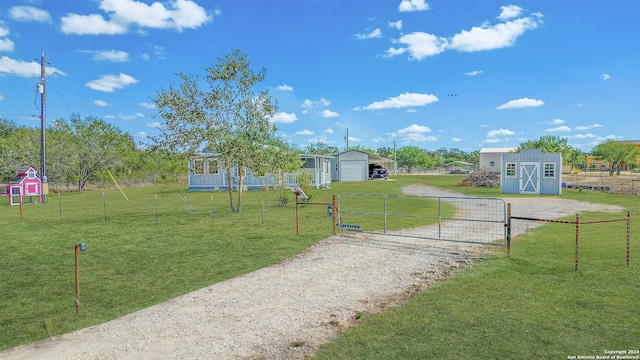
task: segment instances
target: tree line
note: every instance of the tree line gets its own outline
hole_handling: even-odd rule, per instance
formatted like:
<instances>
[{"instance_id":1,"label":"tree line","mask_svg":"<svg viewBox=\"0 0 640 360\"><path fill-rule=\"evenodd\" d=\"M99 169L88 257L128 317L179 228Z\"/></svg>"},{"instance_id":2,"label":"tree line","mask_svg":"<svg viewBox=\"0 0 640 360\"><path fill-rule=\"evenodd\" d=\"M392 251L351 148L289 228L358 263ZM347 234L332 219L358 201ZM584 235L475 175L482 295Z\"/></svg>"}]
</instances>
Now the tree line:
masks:
<instances>
[{"instance_id":1,"label":"tree line","mask_svg":"<svg viewBox=\"0 0 640 360\"><path fill-rule=\"evenodd\" d=\"M89 183L96 184L111 182L110 173L126 184L155 183L170 183L177 182L187 169L185 158L182 154L170 152L157 146L140 149L130 135L96 117L83 118L75 114L69 119L56 119L46 131L46 173L48 182L53 190L76 190L82 192ZM0 118L0 182L5 183L13 180L19 168L34 167L39 173L41 169L40 129L18 126L9 120Z\"/></svg>"}]
</instances>

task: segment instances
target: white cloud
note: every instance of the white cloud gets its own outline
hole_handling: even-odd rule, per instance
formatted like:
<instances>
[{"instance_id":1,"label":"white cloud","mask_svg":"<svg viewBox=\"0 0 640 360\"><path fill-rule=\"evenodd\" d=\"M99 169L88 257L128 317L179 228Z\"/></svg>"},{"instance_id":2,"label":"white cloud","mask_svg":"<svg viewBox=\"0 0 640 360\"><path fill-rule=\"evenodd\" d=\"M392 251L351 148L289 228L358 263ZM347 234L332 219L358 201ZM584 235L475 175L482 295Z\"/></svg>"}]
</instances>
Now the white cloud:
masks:
<instances>
[{"instance_id":1,"label":"white cloud","mask_svg":"<svg viewBox=\"0 0 640 360\"><path fill-rule=\"evenodd\" d=\"M356 38L359 39L363 39L380 38L382 37L382 33L380 29L378 28L367 34L355 34Z\"/></svg>"},{"instance_id":2,"label":"white cloud","mask_svg":"<svg viewBox=\"0 0 640 360\"><path fill-rule=\"evenodd\" d=\"M305 99L301 107L308 109L320 108L328 106L331 104L331 101L324 98L321 98L321 99L317 101L313 101L309 99Z\"/></svg>"},{"instance_id":3,"label":"white cloud","mask_svg":"<svg viewBox=\"0 0 640 360\"><path fill-rule=\"evenodd\" d=\"M106 92L113 92L117 89L122 89L130 85L134 84L138 82L138 80L129 75L122 73L118 75L104 75L99 79L91 81L86 83L86 86L94 90Z\"/></svg>"},{"instance_id":4,"label":"white cloud","mask_svg":"<svg viewBox=\"0 0 640 360\"><path fill-rule=\"evenodd\" d=\"M99 35L103 34L108 35L112 35L123 34L127 32L127 28L120 24L106 20L101 15L97 14L85 15L69 14L61 18L61 31L66 34L85 35Z\"/></svg>"},{"instance_id":5,"label":"white cloud","mask_svg":"<svg viewBox=\"0 0 640 360\"><path fill-rule=\"evenodd\" d=\"M403 25L403 24L402 20L399 20L395 22L388 22L388 26L391 28L396 28L397 30L401 30Z\"/></svg>"},{"instance_id":6,"label":"white cloud","mask_svg":"<svg viewBox=\"0 0 640 360\"><path fill-rule=\"evenodd\" d=\"M397 130L395 133L391 133L392 136L401 138L402 142L406 143L425 142L432 142L437 141L437 137L433 136L427 136L426 134L432 131L429 127L425 126L421 126L416 124L413 124L408 127L401 129Z\"/></svg>"},{"instance_id":7,"label":"white cloud","mask_svg":"<svg viewBox=\"0 0 640 360\"><path fill-rule=\"evenodd\" d=\"M13 20L23 22L29 22L33 21L38 22L50 22L51 18L48 12L34 7L28 6L13 6L9 11L9 15Z\"/></svg>"},{"instance_id":8,"label":"white cloud","mask_svg":"<svg viewBox=\"0 0 640 360\"><path fill-rule=\"evenodd\" d=\"M504 104L497 107L495 108L500 110L505 109L521 108L530 107L537 107L541 106L545 103L544 102L540 100L526 98L522 98L520 99L512 100Z\"/></svg>"},{"instance_id":9,"label":"white cloud","mask_svg":"<svg viewBox=\"0 0 640 360\"><path fill-rule=\"evenodd\" d=\"M507 20L513 18L518 17L522 14L523 10L521 7L514 5L509 5L507 6L501 6L501 13L498 17L498 19L503 20Z\"/></svg>"},{"instance_id":10,"label":"white cloud","mask_svg":"<svg viewBox=\"0 0 640 360\"><path fill-rule=\"evenodd\" d=\"M0 51L11 52L14 50L15 46L14 42L12 40L8 39L4 39L0 38Z\"/></svg>"},{"instance_id":11,"label":"white cloud","mask_svg":"<svg viewBox=\"0 0 640 360\"><path fill-rule=\"evenodd\" d=\"M39 63L33 62L28 62L15 60L8 57L4 56L0 58L0 73L5 73L22 77L35 77L40 78L41 74L41 67ZM61 75L66 76L66 73L52 66L48 66L46 69L47 75Z\"/></svg>"},{"instance_id":12,"label":"white cloud","mask_svg":"<svg viewBox=\"0 0 640 360\"><path fill-rule=\"evenodd\" d=\"M314 133L313 131L306 129L304 129L304 130L296 132L295 134L300 135L313 135Z\"/></svg>"},{"instance_id":13,"label":"white cloud","mask_svg":"<svg viewBox=\"0 0 640 360\"><path fill-rule=\"evenodd\" d=\"M102 100L96 100L95 99L94 104L101 107L105 107L108 106L108 103Z\"/></svg>"},{"instance_id":14,"label":"white cloud","mask_svg":"<svg viewBox=\"0 0 640 360\"><path fill-rule=\"evenodd\" d=\"M325 133L330 134L334 133L334 130L330 128L329 128L325 130Z\"/></svg>"},{"instance_id":15,"label":"white cloud","mask_svg":"<svg viewBox=\"0 0 640 360\"><path fill-rule=\"evenodd\" d=\"M580 131L589 130L595 128L603 127L603 125L599 124L595 123L597 124L588 125L584 126L578 126L573 130Z\"/></svg>"},{"instance_id":16,"label":"white cloud","mask_svg":"<svg viewBox=\"0 0 640 360\"><path fill-rule=\"evenodd\" d=\"M129 115L124 115L120 114L117 116L121 119L126 120L133 120L135 119L144 117L145 115L141 113L137 113Z\"/></svg>"},{"instance_id":17,"label":"white cloud","mask_svg":"<svg viewBox=\"0 0 640 360\"><path fill-rule=\"evenodd\" d=\"M565 120L559 119L555 119L549 122L551 124L557 125L565 123Z\"/></svg>"},{"instance_id":18,"label":"white cloud","mask_svg":"<svg viewBox=\"0 0 640 360\"><path fill-rule=\"evenodd\" d=\"M376 110L390 108L401 108L419 106L423 106L435 102L439 100L436 96L429 94L409 93L407 92L395 97L386 100L374 102L364 107L357 107L353 109L357 111L361 110Z\"/></svg>"},{"instance_id":19,"label":"white cloud","mask_svg":"<svg viewBox=\"0 0 640 360\"><path fill-rule=\"evenodd\" d=\"M0 101L3 101L4 100L4 96L0 93Z\"/></svg>"},{"instance_id":20,"label":"white cloud","mask_svg":"<svg viewBox=\"0 0 640 360\"><path fill-rule=\"evenodd\" d=\"M588 133L586 134L577 134L570 136L568 136L568 138L575 139L586 139L597 138L597 135L591 134L592 133Z\"/></svg>"},{"instance_id":21,"label":"white cloud","mask_svg":"<svg viewBox=\"0 0 640 360\"><path fill-rule=\"evenodd\" d=\"M298 120L297 116L293 113L279 112L274 115L269 121L272 123L286 123L284 124L292 123Z\"/></svg>"},{"instance_id":22,"label":"white cloud","mask_svg":"<svg viewBox=\"0 0 640 360\"><path fill-rule=\"evenodd\" d=\"M560 126L553 128L545 129L544 132L567 132L571 131L571 128L567 126Z\"/></svg>"},{"instance_id":23,"label":"white cloud","mask_svg":"<svg viewBox=\"0 0 640 360\"><path fill-rule=\"evenodd\" d=\"M147 122L146 125L151 128L161 128L162 126L163 125L159 122Z\"/></svg>"},{"instance_id":24,"label":"white cloud","mask_svg":"<svg viewBox=\"0 0 640 360\"><path fill-rule=\"evenodd\" d=\"M129 55L127 52L116 50L105 50L103 51L93 51L94 56L93 59L95 60L102 61L104 60L112 62L125 62L129 61Z\"/></svg>"},{"instance_id":25,"label":"white cloud","mask_svg":"<svg viewBox=\"0 0 640 360\"><path fill-rule=\"evenodd\" d=\"M451 139L453 142L462 142L463 140L463 139L455 137Z\"/></svg>"},{"instance_id":26,"label":"white cloud","mask_svg":"<svg viewBox=\"0 0 640 360\"><path fill-rule=\"evenodd\" d=\"M293 91L293 87L290 86L286 84L278 85L276 89L283 91Z\"/></svg>"},{"instance_id":27,"label":"white cloud","mask_svg":"<svg viewBox=\"0 0 640 360\"><path fill-rule=\"evenodd\" d=\"M320 137L316 137L310 138L306 141L312 144L322 143L327 144L329 141L327 137L323 136L318 136Z\"/></svg>"},{"instance_id":28,"label":"white cloud","mask_svg":"<svg viewBox=\"0 0 640 360\"><path fill-rule=\"evenodd\" d=\"M511 131L512 130L505 129L499 128L501 129L493 130L489 131L486 136L489 138L494 138L498 136L515 135L515 132Z\"/></svg>"},{"instance_id":29,"label":"white cloud","mask_svg":"<svg viewBox=\"0 0 640 360\"><path fill-rule=\"evenodd\" d=\"M464 73L466 74L464 75L471 76L476 76L484 73L483 72L482 70L475 70L473 71Z\"/></svg>"},{"instance_id":30,"label":"white cloud","mask_svg":"<svg viewBox=\"0 0 640 360\"><path fill-rule=\"evenodd\" d=\"M399 49L391 48L386 52L389 57L404 53L405 51L409 51L411 59L421 60L427 57L436 55L445 51L448 45L448 40L442 37L438 37L432 34L421 32L415 32L401 36L398 40L394 41L401 44L407 45L407 49Z\"/></svg>"},{"instance_id":31,"label":"white cloud","mask_svg":"<svg viewBox=\"0 0 640 360\"><path fill-rule=\"evenodd\" d=\"M393 47L392 47L387 50L386 51L386 55L385 53L384 57L391 57L399 55L404 53L408 50L405 48L399 48L397 49Z\"/></svg>"},{"instance_id":32,"label":"white cloud","mask_svg":"<svg viewBox=\"0 0 640 360\"><path fill-rule=\"evenodd\" d=\"M384 138L378 137L375 138L371 141L375 143L387 142L388 140Z\"/></svg>"},{"instance_id":33,"label":"white cloud","mask_svg":"<svg viewBox=\"0 0 640 360\"><path fill-rule=\"evenodd\" d=\"M156 107L157 106L153 103L140 102L139 105L144 108L151 109L155 109Z\"/></svg>"},{"instance_id":34,"label":"white cloud","mask_svg":"<svg viewBox=\"0 0 640 360\"><path fill-rule=\"evenodd\" d=\"M402 0L400 4L399 5L398 10L401 12L405 12L424 11L429 10L429 5L424 1L426 0Z\"/></svg>"},{"instance_id":35,"label":"white cloud","mask_svg":"<svg viewBox=\"0 0 640 360\"><path fill-rule=\"evenodd\" d=\"M184 29L197 28L212 20L213 16L207 13L206 9L191 0L177 0L170 2L171 6L166 8L162 2L155 2L150 5L140 1L130 0L101 0L98 8L107 14L110 19L106 20L101 14L80 15L76 14L69 14L61 18L63 33L80 35L117 34L126 33L132 26L141 29L147 28L174 29L181 33Z\"/></svg>"},{"instance_id":36,"label":"white cloud","mask_svg":"<svg viewBox=\"0 0 640 360\"><path fill-rule=\"evenodd\" d=\"M502 142L507 140L502 140L498 138L490 138L483 140L483 143L493 144Z\"/></svg>"},{"instance_id":37,"label":"white cloud","mask_svg":"<svg viewBox=\"0 0 640 360\"><path fill-rule=\"evenodd\" d=\"M600 76L602 80L608 80L612 77L610 75L605 73L606 74L603 74Z\"/></svg>"},{"instance_id":38,"label":"white cloud","mask_svg":"<svg viewBox=\"0 0 640 360\"><path fill-rule=\"evenodd\" d=\"M492 26L474 27L470 30L464 30L452 37L449 48L459 51L466 52L470 52L490 50L513 46L518 37L528 30L536 29L540 20L529 17L525 17Z\"/></svg>"},{"instance_id":39,"label":"white cloud","mask_svg":"<svg viewBox=\"0 0 640 360\"><path fill-rule=\"evenodd\" d=\"M136 133L136 137L140 137L145 138L147 137L147 133L143 131Z\"/></svg>"},{"instance_id":40,"label":"white cloud","mask_svg":"<svg viewBox=\"0 0 640 360\"><path fill-rule=\"evenodd\" d=\"M328 110L325 110L321 112L320 115L325 118L331 118L338 117L339 115L339 113Z\"/></svg>"}]
</instances>

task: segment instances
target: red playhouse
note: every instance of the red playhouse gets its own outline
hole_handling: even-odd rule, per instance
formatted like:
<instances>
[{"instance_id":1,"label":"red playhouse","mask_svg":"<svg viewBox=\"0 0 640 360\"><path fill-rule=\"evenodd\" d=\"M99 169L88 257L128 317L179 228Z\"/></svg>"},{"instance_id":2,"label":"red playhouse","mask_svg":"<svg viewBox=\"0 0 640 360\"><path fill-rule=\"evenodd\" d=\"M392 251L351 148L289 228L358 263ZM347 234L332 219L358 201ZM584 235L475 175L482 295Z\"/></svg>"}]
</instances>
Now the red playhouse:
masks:
<instances>
[{"instance_id":1,"label":"red playhouse","mask_svg":"<svg viewBox=\"0 0 640 360\"><path fill-rule=\"evenodd\" d=\"M35 169L31 167L18 170L16 177L8 184L0 185L0 195L9 197L9 205L25 204L25 197L30 197L28 202L33 203L33 197L37 196L39 201L42 202L42 183Z\"/></svg>"}]
</instances>

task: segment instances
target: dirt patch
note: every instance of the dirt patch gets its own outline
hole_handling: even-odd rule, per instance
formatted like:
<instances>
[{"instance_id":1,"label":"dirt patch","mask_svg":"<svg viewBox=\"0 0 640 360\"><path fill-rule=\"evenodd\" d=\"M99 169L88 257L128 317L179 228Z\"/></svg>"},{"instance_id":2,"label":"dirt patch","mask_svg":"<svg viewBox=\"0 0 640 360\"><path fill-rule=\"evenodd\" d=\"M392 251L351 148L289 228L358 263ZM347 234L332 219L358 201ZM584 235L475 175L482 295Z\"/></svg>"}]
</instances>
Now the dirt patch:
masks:
<instances>
[{"instance_id":1,"label":"dirt patch","mask_svg":"<svg viewBox=\"0 0 640 360\"><path fill-rule=\"evenodd\" d=\"M344 328L351 325L367 314L375 313L400 304L409 296L448 276L459 267L469 265L486 254L486 249L478 245L362 234L334 236L321 241L301 254L275 265L213 285L106 323L1 352L0 357L4 359L128 359L151 358L182 359L205 358L236 359L302 359L314 353L318 346L331 340ZM516 198L511 200L513 215L557 217L581 211L622 211L616 207L550 198ZM414 195L454 196L459 194L422 185L407 186L404 192ZM512 231L514 235L525 231L523 226Z\"/></svg>"}]
</instances>

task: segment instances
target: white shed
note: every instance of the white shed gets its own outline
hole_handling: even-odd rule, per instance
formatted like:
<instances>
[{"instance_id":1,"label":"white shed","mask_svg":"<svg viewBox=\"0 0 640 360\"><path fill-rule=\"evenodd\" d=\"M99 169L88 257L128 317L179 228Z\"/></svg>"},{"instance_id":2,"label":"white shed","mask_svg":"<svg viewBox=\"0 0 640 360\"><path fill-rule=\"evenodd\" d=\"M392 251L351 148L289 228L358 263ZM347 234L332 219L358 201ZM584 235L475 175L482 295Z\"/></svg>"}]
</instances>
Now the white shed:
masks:
<instances>
[{"instance_id":1,"label":"white shed","mask_svg":"<svg viewBox=\"0 0 640 360\"><path fill-rule=\"evenodd\" d=\"M505 147L503 148L484 148L479 151L479 169L489 169L493 170L497 173L502 173L501 164L502 154L512 153L516 151L518 147Z\"/></svg>"},{"instance_id":2,"label":"white shed","mask_svg":"<svg viewBox=\"0 0 640 360\"><path fill-rule=\"evenodd\" d=\"M395 160L389 159L357 150L351 150L335 154L332 160L333 177L333 181L365 181L369 179L369 174L375 164L391 171L397 169L397 163Z\"/></svg>"}]
</instances>

